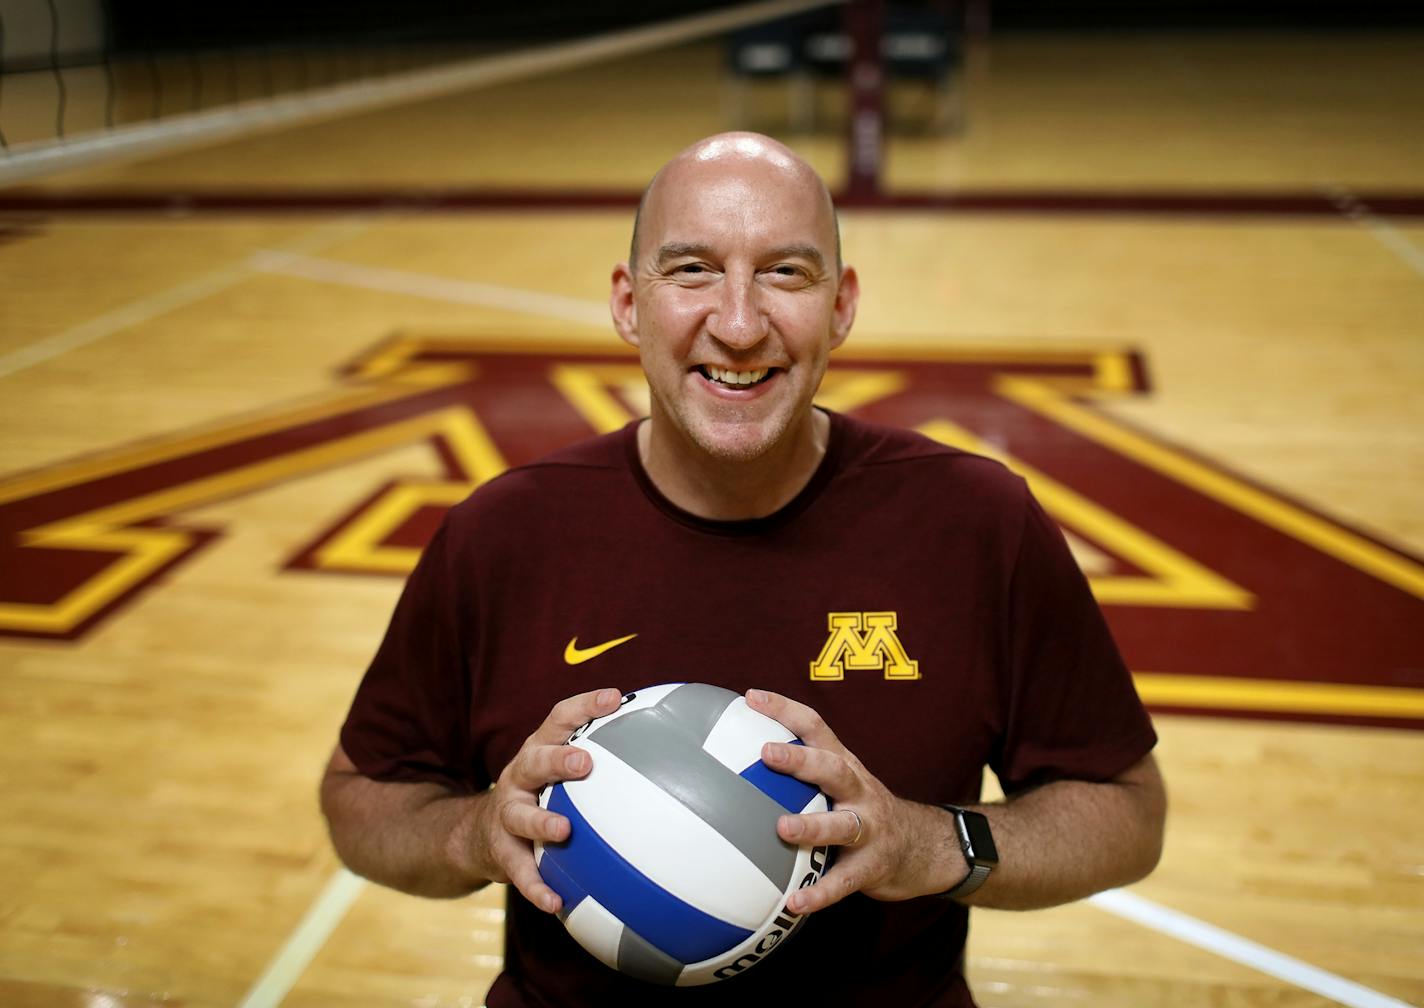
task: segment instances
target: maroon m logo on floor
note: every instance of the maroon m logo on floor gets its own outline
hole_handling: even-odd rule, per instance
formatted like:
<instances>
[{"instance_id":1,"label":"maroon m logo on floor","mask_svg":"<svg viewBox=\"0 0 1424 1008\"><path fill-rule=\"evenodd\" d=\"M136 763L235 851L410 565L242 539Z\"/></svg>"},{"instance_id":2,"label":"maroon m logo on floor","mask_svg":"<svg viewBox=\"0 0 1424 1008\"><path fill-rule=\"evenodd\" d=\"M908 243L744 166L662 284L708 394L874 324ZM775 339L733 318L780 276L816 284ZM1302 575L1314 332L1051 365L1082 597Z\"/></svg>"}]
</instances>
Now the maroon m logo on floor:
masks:
<instances>
[{"instance_id":1,"label":"maroon m logo on floor","mask_svg":"<svg viewBox=\"0 0 1424 1008\"><path fill-rule=\"evenodd\" d=\"M998 457L1025 475L1069 536L1149 703L1160 708L1424 727L1424 565L1415 559L1114 419L1094 406L1096 399L1145 393L1144 368L1135 353L1116 350L962 349L931 353L839 354L820 397L825 405ZM186 512L324 469L370 459L401 445L427 443L439 461L442 478L391 478L358 494L347 514L329 517L288 566L346 574L404 574L446 509L479 482L578 438L616 428L643 411L646 392L634 358L561 346L535 352L495 341L404 338L386 343L346 369L343 388L320 402L32 473L0 483L0 635L75 639L137 597L222 532L184 522Z\"/></svg>"}]
</instances>

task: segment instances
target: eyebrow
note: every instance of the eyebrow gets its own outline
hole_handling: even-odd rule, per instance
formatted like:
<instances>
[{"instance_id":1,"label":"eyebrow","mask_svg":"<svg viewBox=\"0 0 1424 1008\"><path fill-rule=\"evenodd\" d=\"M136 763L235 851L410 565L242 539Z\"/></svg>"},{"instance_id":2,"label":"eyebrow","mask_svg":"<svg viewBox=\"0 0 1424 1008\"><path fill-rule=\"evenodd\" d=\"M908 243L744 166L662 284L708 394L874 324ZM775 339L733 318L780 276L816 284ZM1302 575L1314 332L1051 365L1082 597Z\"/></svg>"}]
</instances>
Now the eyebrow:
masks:
<instances>
[{"instance_id":1,"label":"eyebrow","mask_svg":"<svg viewBox=\"0 0 1424 1008\"><path fill-rule=\"evenodd\" d=\"M797 244L786 246L773 250L769 258L779 259L788 258L801 258L810 261L818 268L824 268L825 262L822 253L814 246Z\"/></svg>"},{"instance_id":2,"label":"eyebrow","mask_svg":"<svg viewBox=\"0 0 1424 1008\"><path fill-rule=\"evenodd\" d=\"M712 249L708 246L703 244L682 242L665 243L657 249L656 261L660 264L665 263L670 260L686 256L692 256L705 257L710 256Z\"/></svg>"},{"instance_id":3,"label":"eyebrow","mask_svg":"<svg viewBox=\"0 0 1424 1008\"><path fill-rule=\"evenodd\" d=\"M660 264L685 256L709 257L713 255L713 251L709 245L692 242L673 242L662 245L657 251L656 261ZM810 261L818 268L824 268L825 260L821 252L814 245L794 244L773 249L762 258L767 259L801 258Z\"/></svg>"}]
</instances>

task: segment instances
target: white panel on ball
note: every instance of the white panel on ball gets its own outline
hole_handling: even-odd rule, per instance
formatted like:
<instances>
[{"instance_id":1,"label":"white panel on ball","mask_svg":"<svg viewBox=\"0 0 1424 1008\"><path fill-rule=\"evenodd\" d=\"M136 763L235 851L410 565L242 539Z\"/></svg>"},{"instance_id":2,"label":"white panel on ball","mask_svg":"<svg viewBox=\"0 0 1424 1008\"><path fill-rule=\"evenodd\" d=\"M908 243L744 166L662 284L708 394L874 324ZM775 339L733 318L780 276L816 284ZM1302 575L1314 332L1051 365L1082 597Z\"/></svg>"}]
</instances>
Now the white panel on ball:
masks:
<instances>
[{"instance_id":1,"label":"white panel on ball","mask_svg":"<svg viewBox=\"0 0 1424 1008\"><path fill-rule=\"evenodd\" d=\"M744 698L739 697L726 710L704 742L702 748L735 773L739 773L761 758L761 746L768 741L792 741L796 735L774 721L768 726L769 719L748 707Z\"/></svg>"},{"instance_id":2,"label":"white panel on ball","mask_svg":"<svg viewBox=\"0 0 1424 1008\"><path fill-rule=\"evenodd\" d=\"M598 773L597 782L571 781L564 785L570 799L604 840L658 885L691 905L739 927L754 929L764 922L767 908L776 902L780 892L737 849L701 819L590 738L578 743L589 752ZM690 873L689 866L695 859L699 870Z\"/></svg>"},{"instance_id":3,"label":"white panel on ball","mask_svg":"<svg viewBox=\"0 0 1424 1008\"><path fill-rule=\"evenodd\" d=\"M563 921L567 929L584 948L611 968L617 969L619 940L623 929L622 923L593 898L585 898Z\"/></svg>"}]
</instances>

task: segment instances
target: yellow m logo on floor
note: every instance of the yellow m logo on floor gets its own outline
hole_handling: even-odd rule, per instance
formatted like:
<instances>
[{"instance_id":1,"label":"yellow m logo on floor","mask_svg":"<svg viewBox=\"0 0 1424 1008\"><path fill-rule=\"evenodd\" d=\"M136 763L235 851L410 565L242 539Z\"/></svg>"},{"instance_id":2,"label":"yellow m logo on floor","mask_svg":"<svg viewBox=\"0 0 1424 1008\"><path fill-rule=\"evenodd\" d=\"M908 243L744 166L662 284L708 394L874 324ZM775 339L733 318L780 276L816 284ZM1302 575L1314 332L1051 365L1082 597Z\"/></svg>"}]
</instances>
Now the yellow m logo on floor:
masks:
<instances>
[{"instance_id":1,"label":"yellow m logo on floor","mask_svg":"<svg viewBox=\"0 0 1424 1008\"><path fill-rule=\"evenodd\" d=\"M828 614L829 637L817 659L811 664L810 677L813 681L843 680L847 671L882 671L886 680L912 680L920 678L918 662L910 659L896 633L897 617L895 612L833 612Z\"/></svg>"}]
</instances>

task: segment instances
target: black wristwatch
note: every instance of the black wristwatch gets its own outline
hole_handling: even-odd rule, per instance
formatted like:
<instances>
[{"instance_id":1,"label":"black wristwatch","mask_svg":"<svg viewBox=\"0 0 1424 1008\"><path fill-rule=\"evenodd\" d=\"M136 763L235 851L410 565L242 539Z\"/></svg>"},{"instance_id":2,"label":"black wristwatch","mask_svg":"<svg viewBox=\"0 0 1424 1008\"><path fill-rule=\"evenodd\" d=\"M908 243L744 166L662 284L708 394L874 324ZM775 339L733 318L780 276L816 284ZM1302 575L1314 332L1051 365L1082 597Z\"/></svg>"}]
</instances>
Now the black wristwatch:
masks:
<instances>
[{"instance_id":1,"label":"black wristwatch","mask_svg":"<svg viewBox=\"0 0 1424 1008\"><path fill-rule=\"evenodd\" d=\"M964 857L969 866L969 874L955 886L937 895L943 899L957 899L969 895L981 887L992 871L1000 863L987 817L980 813L949 804L939 806L954 814L957 836Z\"/></svg>"}]
</instances>

